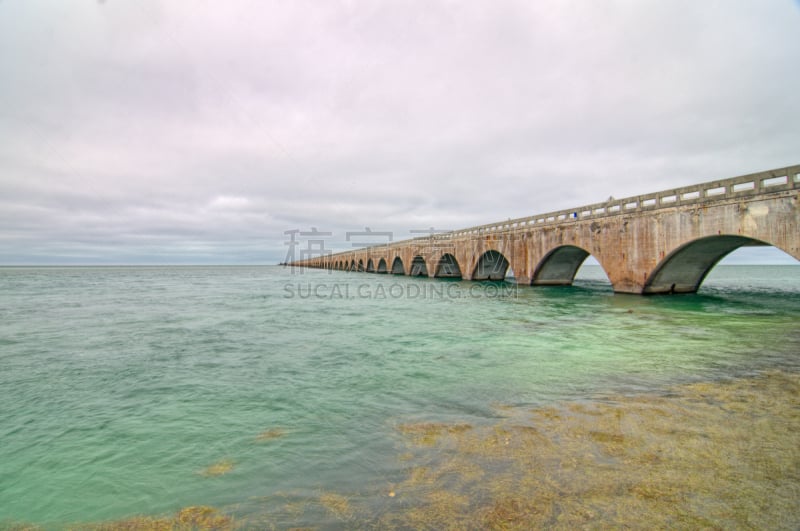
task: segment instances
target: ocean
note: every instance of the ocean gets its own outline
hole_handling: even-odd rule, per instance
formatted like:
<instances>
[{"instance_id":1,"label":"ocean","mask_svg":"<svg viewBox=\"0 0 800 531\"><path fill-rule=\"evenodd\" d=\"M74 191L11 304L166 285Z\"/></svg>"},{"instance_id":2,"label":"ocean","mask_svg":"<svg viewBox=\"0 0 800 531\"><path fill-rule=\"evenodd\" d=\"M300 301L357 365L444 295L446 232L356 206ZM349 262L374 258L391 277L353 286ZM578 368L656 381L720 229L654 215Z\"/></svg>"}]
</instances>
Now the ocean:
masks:
<instances>
[{"instance_id":1,"label":"ocean","mask_svg":"<svg viewBox=\"0 0 800 531\"><path fill-rule=\"evenodd\" d=\"M723 266L714 269L696 295L646 297L615 294L598 266L585 266L572 287L527 287L505 282L480 283L265 266L77 267L0 267L0 528L110 528L179 520L218 528L407 529L630 527L800 528L800 266Z\"/></svg>"}]
</instances>

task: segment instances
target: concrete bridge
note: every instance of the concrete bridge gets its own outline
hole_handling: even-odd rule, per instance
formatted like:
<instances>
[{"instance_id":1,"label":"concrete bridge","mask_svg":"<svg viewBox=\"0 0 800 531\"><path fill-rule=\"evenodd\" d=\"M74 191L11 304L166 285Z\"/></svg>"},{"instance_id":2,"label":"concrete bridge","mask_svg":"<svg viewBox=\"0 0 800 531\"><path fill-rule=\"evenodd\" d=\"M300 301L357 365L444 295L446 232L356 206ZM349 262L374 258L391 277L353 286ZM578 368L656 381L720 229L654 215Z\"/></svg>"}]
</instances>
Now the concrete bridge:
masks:
<instances>
[{"instance_id":1,"label":"concrete bridge","mask_svg":"<svg viewBox=\"0 0 800 531\"><path fill-rule=\"evenodd\" d=\"M800 165L796 165L702 184L527 217L295 261L289 265L340 270L477 280L501 280L511 268L518 284L547 285L570 285L583 262L590 254L601 264L616 292L639 294L696 292L709 271L726 255L739 247L772 245L800 260Z\"/></svg>"}]
</instances>

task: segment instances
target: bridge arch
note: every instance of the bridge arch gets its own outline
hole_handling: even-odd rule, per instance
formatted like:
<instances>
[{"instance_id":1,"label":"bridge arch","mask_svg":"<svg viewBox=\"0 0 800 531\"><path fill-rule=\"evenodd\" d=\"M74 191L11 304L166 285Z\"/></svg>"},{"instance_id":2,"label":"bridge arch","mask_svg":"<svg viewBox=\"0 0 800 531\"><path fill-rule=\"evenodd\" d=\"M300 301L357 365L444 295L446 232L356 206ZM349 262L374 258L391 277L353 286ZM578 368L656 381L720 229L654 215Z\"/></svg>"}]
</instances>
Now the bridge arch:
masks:
<instances>
[{"instance_id":1,"label":"bridge arch","mask_svg":"<svg viewBox=\"0 0 800 531\"><path fill-rule=\"evenodd\" d=\"M766 246L771 244L752 238L736 235L717 235L696 239L679 247L666 256L656 267L645 282L643 293L647 294L670 293L693 293L697 291L705 278L711 270L720 260L733 251L744 246Z\"/></svg>"},{"instance_id":2,"label":"bridge arch","mask_svg":"<svg viewBox=\"0 0 800 531\"><path fill-rule=\"evenodd\" d=\"M355 259L351 259L349 271L356 271L356 264Z\"/></svg>"},{"instance_id":3,"label":"bridge arch","mask_svg":"<svg viewBox=\"0 0 800 531\"><path fill-rule=\"evenodd\" d=\"M532 280L532 285L571 285L579 268L591 253L580 247L571 245L564 245L556 248L546 254L535 268Z\"/></svg>"},{"instance_id":4,"label":"bridge arch","mask_svg":"<svg viewBox=\"0 0 800 531\"><path fill-rule=\"evenodd\" d=\"M363 259L359 259L357 266L357 271L360 272L364 272L365 268L364 269L364 264Z\"/></svg>"},{"instance_id":5,"label":"bridge arch","mask_svg":"<svg viewBox=\"0 0 800 531\"><path fill-rule=\"evenodd\" d=\"M472 276L472 280L504 280L507 271L509 267L509 261L503 254L496 250L491 250L484 252L478 260Z\"/></svg>"},{"instance_id":6,"label":"bridge arch","mask_svg":"<svg viewBox=\"0 0 800 531\"><path fill-rule=\"evenodd\" d=\"M428 276L428 271L426 263L422 256L417 255L413 259L411 265L410 272L410 276Z\"/></svg>"},{"instance_id":7,"label":"bridge arch","mask_svg":"<svg viewBox=\"0 0 800 531\"><path fill-rule=\"evenodd\" d=\"M376 272L382 274L388 273L387 272L387 264L385 259L381 258L378 264Z\"/></svg>"},{"instance_id":8,"label":"bridge arch","mask_svg":"<svg viewBox=\"0 0 800 531\"><path fill-rule=\"evenodd\" d=\"M458 262L453 254L445 253L441 257L437 263L434 276L441 278L447 278L462 279L462 273Z\"/></svg>"},{"instance_id":9,"label":"bridge arch","mask_svg":"<svg viewBox=\"0 0 800 531\"><path fill-rule=\"evenodd\" d=\"M373 258L370 258L367 263L366 270L366 272L374 273L375 272L374 263L372 259Z\"/></svg>"},{"instance_id":10,"label":"bridge arch","mask_svg":"<svg viewBox=\"0 0 800 531\"><path fill-rule=\"evenodd\" d=\"M405 271L403 262L401 258L398 256L394 258L392 264L391 273L398 275L405 275Z\"/></svg>"}]
</instances>

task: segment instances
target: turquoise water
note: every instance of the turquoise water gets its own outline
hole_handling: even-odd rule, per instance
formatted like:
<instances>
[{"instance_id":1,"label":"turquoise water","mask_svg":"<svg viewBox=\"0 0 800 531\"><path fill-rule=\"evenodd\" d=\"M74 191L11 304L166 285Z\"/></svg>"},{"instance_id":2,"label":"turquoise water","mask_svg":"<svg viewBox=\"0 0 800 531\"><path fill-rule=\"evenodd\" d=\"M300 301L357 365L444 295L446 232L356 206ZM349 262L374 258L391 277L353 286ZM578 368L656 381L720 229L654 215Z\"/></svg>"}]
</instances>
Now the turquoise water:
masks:
<instances>
[{"instance_id":1,"label":"turquoise water","mask_svg":"<svg viewBox=\"0 0 800 531\"><path fill-rule=\"evenodd\" d=\"M599 268L585 267L574 287L528 288L502 283L475 283L313 270L302 272L266 267L140 267L0 268L0 521L29 522L55 529L69 522L90 522L142 514L166 514L188 505L213 505L244 519L274 510L279 500L315 498L328 491L353 492L380 505L380 490L399 478L397 425L417 421L489 423L497 417L497 405L535 406L612 394L657 391L675 383L749 375L768 368L800 372L800 266L718 266L697 295L648 297L614 295ZM330 525L323 513L314 521L282 521L281 525ZM210 465L227 463L227 474L209 474ZM258 438L269 429L280 436Z\"/></svg>"}]
</instances>

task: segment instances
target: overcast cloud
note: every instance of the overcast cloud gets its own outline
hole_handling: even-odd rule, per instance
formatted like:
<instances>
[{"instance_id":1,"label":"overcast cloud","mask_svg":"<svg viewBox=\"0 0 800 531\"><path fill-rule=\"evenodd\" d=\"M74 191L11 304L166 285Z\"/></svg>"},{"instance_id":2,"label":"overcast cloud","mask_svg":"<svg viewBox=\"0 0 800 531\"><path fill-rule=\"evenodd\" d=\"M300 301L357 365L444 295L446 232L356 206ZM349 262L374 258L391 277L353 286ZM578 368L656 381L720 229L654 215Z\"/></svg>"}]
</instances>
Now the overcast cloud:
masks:
<instances>
[{"instance_id":1,"label":"overcast cloud","mask_svg":"<svg viewBox=\"0 0 800 531\"><path fill-rule=\"evenodd\" d=\"M800 155L800 5L789 0L411 1L0 0L0 263L274 263L286 257L285 230L332 231L329 248L344 249L346 231L392 231L396 240L411 237L410 230L459 228L664 189L799 163Z\"/></svg>"}]
</instances>

